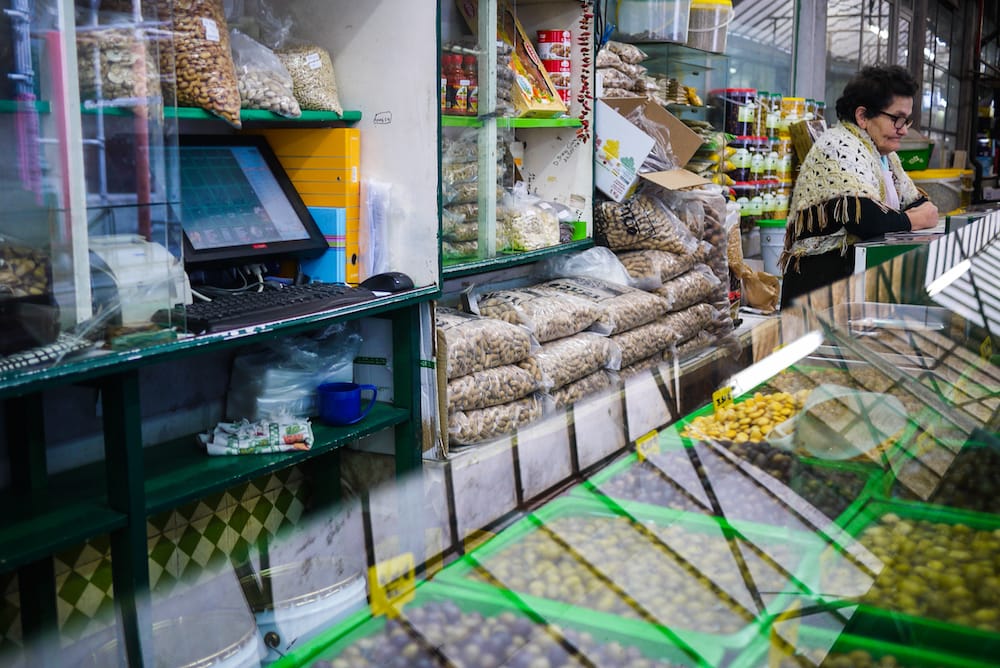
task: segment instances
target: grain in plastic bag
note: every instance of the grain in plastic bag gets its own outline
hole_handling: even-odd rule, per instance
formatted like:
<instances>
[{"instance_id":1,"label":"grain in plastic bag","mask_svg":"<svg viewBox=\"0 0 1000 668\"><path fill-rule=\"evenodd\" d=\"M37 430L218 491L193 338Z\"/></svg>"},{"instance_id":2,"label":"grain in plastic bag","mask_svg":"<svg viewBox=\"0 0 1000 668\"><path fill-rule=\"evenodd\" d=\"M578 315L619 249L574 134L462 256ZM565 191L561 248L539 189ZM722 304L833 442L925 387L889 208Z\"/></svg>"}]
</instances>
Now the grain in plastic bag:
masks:
<instances>
[{"instance_id":1,"label":"grain in plastic bag","mask_svg":"<svg viewBox=\"0 0 1000 668\"><path fill-rule=\"evenodd\" d=\"M710 304L701 303L677 312L670 313L652 322L611 337L620 349L622 366L627 366L690 338L712 322L718 316L715 307Z\"/></svg>"},{"instance_id":2,"label":"grain in plastic bag","mask_svg":"<svg viewBox=\"0 0 1000 668\"><path fill-rule=\"evenodd\" d=\"M230 39L234 64L235 65L242 108L270 111L283 117L296 118L301 116L301 108L294 95L292 78L279 58L267 47L235 28L230 31Z\"/></svg>"},{"instance_id":3,"label":"grain in plastic bag","mask_svg":"<svg viewBox=\"0 0 1000 668\"><path fill-rule=\"evenodd\" d=\"M623 367L619 372L619 378L623 379L631 377L643 372L659 367L664 361L664 355L662 351L658 351L650 356Z\"/></svg>"},{"instance_id":4,"label":"grain in plastic bag","mask_svg":"<svg viewBox=\"0 0 1000 668\"><path fill-rule=\"evenodd\" d=\"M535 287L539 289L551 290L561 294L568 294L589 300L600 308L601 314L590 329L597 332L609 335L628 330L649 322L668 312L666 301L657 295L635 288L587 277L568 277L545 282Z\"/></svg>"},{"instance_id":5,"label":"grain in plastic bag","mask_svg":"<svg viewBox=\"0 0 1000 668\"><path fill-rule=\"evenodd\" d=\"M454 309L439 307L436 311L436 330L439 355L444 354L447 379L451 379L481 370L522 361L531 353L533 341L530 334L525 328L498 320L461 312Z\"/></svg>"},{"instance_id":6,"label":"grain in plastic bag","mask_svg":"<svg viewBox=\"0 0 1000 668\"><path fill-rule=\"evenodd\" d=\"M153 37L126 23L129 16L105 13L100 19L107 24L98 26L78 25L76 40L80 95L85 102L92 100L130 108L141 114L147 113L149 105L162 104L162 97L158 62ZM78 16L78 23L83 23Z\"/></svg>"},{"instance_id":7,"label":"grain in plastic bag","mask_svg":"<svg viewBox=\"0 0 1000 668\"><path fill-rule=\"evenodd\" d=\"M666 300L669 311L678 311L698 303L717 300L720 296L728 293L727 289L706 264L698 264L687 272L667 282L653 292Z\"/></svg>"},{"instance_id":8,"label":"grain in plastic bag","mask_svg":"<svg viewBox=\"0 0 1000 668\"><path fill-rule=\"evenodd\" d=\"M618 258L633 280L646 282L653 281L661 284L684 273L694 266L696 256L687 254L681 255L664 251L652 250L642 250L638 251L621 251L617 253Z\"/></svg>"},{"instance_id":9,"label":"grain in plastic bag","mask_svg":"<svg viewBox=\"0 0 1000 668\"><path fill-rule=\"evenodd\" d=\"M542 403L536 394L513 402L480 409L453 412L448 414L448 435L450 443L456 445L471 445L513 433L517 428L541 417L543 412Z\"/></svg>"},{"instance_id":10,"label":"grain in plastic bag","mask_svg":"<svg viewBox=\"0 0 1000 668\"><path fill-rule=\"evenodd\" d=\"M584 331L598 319L600 311L596 304L585 299L527 287L515 289L492 291L479 296L472 295L472 310L484 316L523 326L533 333L537 341L541 343L565 337Z\"/></svg>"},{"instance_id":11,"label":"grain in plastic bag","mask_svg":"<svg viewBox=\"0 0 1000 668\"><path fill-rule=\"evenodd\" d=\"M699 241L682 221L660 201L640 193L622 202L604 201L595 206L595 238L598 243L616 251L653 249L666 251L678 254L692 254L696 249Z\"/></svg>"},{"instance_id":12,"label":"grain in plastic bag","mask_svg":"<svg viewBox=\"0 0 1000 668\"><path fill-rule=\"evenodd\" d=\"M620 365L620 353L614 343L607 337L591 332L583 332L578 334L546 343L533 352L531 358L520 364L525 366L535 364L540 367L543 380L543 387L550 391L557 389L601 369L618 369Z\"/></svg>"},{"instance_id":13,"label":"grain in plastic bag","mask_svg":"<svg viewBox=\"0 0 1000 668\"><path fill-rule=\"evenodd\" d=\"M526 397L542 387L542 374L540 366L529 358L516 365L504 365L475 372L449 380L447 384L447 400L449 412L484 408L510 402Z\"/></svg>"},{"instance_id":14,"label":"grain in plastic bag","mask_svg":"<svg viewBox=\"0 0 1000 668\"><path fill-rule=\"evenodd\" d=\"M601 390L611 387L617 380L617 375L613 371L601 369L551 392L552 398L556 408L564 408L571 405L584 398Z\"/></svg>"},{"instance_id":15,"label":"grain in plastic bag","mask_svg":"<svg viewBox=\"0 0 1000 668\"><path fill-rule=\"evenodd\" d=\"M281 48L277 52L278 56L292 78L294 94L303 110L330 111L343 116L343 110L340 100L333 63L329 53L326 49L314 44L303 44Z\"/></svg>"},{"instance_id":16,"label":"grain in plastic bag","mask_svg":"<svg viewBox=\"0 0 1000 668\"><path fill-rule=\"evenodd\" d=\"M188 106L201 108L222 118L234 127L241 128L240 112L241 102L236 73L232 58L228 27L226 22L222 0L187 0L183 3L170 0L157 0L156 6L161 18L170 19L174 50L162 49L160 67L162 72L175 72L176 103L180 106Z\"/></svg>"}]
</instances>

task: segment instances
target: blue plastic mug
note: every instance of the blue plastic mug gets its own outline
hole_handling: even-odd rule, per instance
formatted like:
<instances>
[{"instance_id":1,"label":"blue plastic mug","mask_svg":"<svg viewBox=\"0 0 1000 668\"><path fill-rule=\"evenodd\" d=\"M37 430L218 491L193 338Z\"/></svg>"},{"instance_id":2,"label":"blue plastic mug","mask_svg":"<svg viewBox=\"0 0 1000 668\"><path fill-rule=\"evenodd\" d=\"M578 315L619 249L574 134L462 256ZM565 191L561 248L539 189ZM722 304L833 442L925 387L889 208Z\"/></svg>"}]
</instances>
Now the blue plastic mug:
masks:
<instances>
[{"instance_id":1,"label":"blue plastic mug","mask_svg":"<svg viewBox=\"0 0 1000 668\"><path fill-rule=\"evenodd\" d=\"M330 382L321 384L317 389L318 397L319 415L322 422L334 425L347 425L354 424L360 421L370 412L374 405L377 397L377 387L373 385L348 382ZM362 409L362 391L369 391L373 394L367 405Z\"/></svg>"}]
</instances>

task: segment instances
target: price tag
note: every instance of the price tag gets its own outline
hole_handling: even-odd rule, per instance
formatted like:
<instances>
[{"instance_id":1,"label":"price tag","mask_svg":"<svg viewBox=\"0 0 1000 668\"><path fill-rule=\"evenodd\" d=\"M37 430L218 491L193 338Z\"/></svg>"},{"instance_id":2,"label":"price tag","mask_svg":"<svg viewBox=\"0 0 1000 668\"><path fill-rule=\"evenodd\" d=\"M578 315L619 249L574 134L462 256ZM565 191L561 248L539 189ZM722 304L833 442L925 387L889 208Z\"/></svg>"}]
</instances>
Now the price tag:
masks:
<instances>
[{"instance_id":1,"label":"price tag","mask_svg":"<svg viewBox=\"0 0 1000 668\"><path fill-rule=\"evenodd\" d=\"M732 387L727 386L719 389L713 393L712 398L715 412L728 407L733 403L732 392Z\"/></svg>"},{"instance_id":2,"label":"price tag","mask_svg":"<svg viewBox=\"0 0 1000 668\"><path fill-rule=\"evenodd\" d=\"M213 42L220 42L220 35L217 23L211 18L202 17L201 19L205 32L205 40Z\"/></svg>"},{"instance_id":3,"label":"price tag","mask_svg":"<svg viewBox=\"0 0 1000 668\"><path fill-rule=\"evenodd\" d=\"M980 355L983 360L988 360L991 358L993 351L993 347L991 335L987 335L983 341L980 347Z\"/></svg>"},{"instance_id":4,"label":"price tag","mask_svg":"<svg viewBox=\"0 0 1000 668\"><path fill-rule=\"evenodd\" d=\"M415 590L415 566L413 554L408 552L379 562L368 569L368 581L371 600L371 611L374 616L384 615L397 618L403 605L413 599Z\"/></svg>"},{"instance_id":5,"label":"price tag","mask_svg":"<svg viewBox=\"0 0 1000 668\"><path fill-rule=\"evenodd\" d=\"M636 450L639 462L644 462L651 454L656 454L660 453L658 434L657 430L653 430L636 440Z\"/></svg>"},{"instance_id":6,"label":"price tag","mask_svg":"<svg viewBox=\"0 0 1000 668\"><path fill-rule=\"evenodd\" d=\"M321 56L317 52L312 52L307 55L305 59L307 66L311 69L319 69L322 65Z\"/></svg>"}]
</instances>

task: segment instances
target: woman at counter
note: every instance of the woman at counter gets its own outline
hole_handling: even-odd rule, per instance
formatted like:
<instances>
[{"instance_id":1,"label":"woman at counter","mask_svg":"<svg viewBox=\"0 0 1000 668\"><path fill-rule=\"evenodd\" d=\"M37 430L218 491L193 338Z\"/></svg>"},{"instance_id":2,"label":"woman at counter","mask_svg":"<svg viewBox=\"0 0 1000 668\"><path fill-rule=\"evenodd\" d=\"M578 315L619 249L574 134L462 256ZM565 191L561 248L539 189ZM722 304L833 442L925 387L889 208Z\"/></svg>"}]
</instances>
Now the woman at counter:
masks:
<instances>
[{"instance_id":1,"label":"woman at counter","mask_svg":"<svg viewBox=\"0 0 1000 668\"><path fill-rule=\"evenodd\" d=\"M846 86L835 107L839 124L823 133L812 146L803 164L794 189L780 264L783 269L781 305L786 306L796 297L849 276L853 270L853 244L894 231L906 231L934 228L938 223L938 209L921 194L904 170L896 152L912 123L913 100L918 88L912 76L900 66L870 66L862 69Z\"/></svg>"}]
</instances>

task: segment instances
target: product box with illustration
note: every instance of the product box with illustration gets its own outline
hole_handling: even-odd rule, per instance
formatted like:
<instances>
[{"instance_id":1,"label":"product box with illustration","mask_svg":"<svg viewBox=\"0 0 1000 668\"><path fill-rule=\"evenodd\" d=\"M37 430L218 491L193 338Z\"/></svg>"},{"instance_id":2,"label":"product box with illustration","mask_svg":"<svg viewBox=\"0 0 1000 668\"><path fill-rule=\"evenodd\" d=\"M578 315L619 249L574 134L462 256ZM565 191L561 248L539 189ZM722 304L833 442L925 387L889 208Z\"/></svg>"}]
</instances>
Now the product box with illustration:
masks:
<instances>
[{"instance_id":1,"label":"product box with illustration","mask_svg":"<svg viewBox=\"0 0 1000 668\"><path fill-rule=\"evenodd\" d=\"M512 98L518 117L550 118L566 114L567 108L543 65L514 8L508 0L499 0L497 9L498 13L497 38L512 48L511 65L515 72L515 83L512 90ZM456 0L456 5L472 32L477 35L479 18L477 0Z\"/></svg>"},{"instance_id":2,"label":"product box with illustration","mask_svg":"<svg viewBox=\"0 0 1000 668\"><path fill-rule=\"evenodd\" d=\"M642 178L669 189L681 189L710 183L705 179L680 167L667 170L644 173L640 171L648 155L655 149L661 155L673 155L678 166L686 164L702 144L701 137L660 105L645 98L603 98L596 103L595 136L595 185L602 193L619 202L632 195Z\"/></svg>"}]
</instances>

